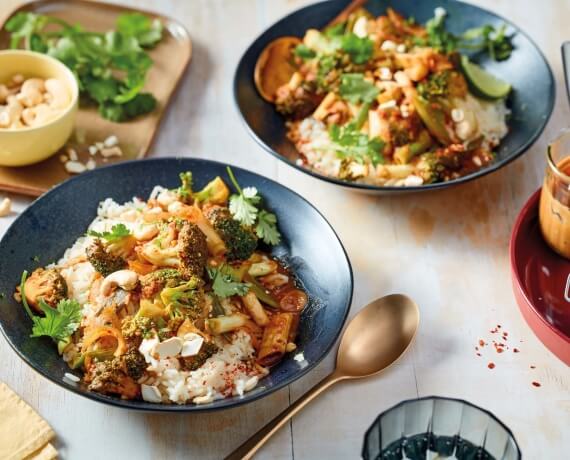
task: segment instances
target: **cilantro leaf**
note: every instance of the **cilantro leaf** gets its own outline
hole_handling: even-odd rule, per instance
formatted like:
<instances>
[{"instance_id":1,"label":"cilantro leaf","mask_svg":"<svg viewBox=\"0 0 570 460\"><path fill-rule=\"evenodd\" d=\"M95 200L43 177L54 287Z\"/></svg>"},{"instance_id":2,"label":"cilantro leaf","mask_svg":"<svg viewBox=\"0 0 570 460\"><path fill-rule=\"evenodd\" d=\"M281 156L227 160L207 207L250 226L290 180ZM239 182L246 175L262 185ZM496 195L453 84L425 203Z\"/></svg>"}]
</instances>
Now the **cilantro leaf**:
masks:
<instances>
[{"instance_id":1,"label":"cilantro leaf","mask_svg":"<svg viewBox=\"0 0 570 460\"><path fill-rule=\"evenodd\" d=\"M332 148L339 158L347 158L355 161L359 163L363 163L365 159L369 159L374 166L384 163L384 158L382 152L384 148L384 142L378 137L370 139L366 133L361 133L355 125L349 124L340 127L334 123L329 130L329 136L333 142Z\"/></svg>"},{"instance_id":2,"label":"cilantro leaf","mask_svg":"<svg viewBox=\"0 0 570 460\"><path fill-rule=\"evenodd\" d=\"M193 192L192 188L193 186L193 176L191 171L187 171L179 174L179 177L181 182L181 186L176 189L177 193L184 202L192 198Z\"/></svg>"},{"instance_id":3,"label":"cilantro leaf","mask_svg":"<svg viewBox=\"0 0 570 460\"><path fill-rule=\"evenodd\" d=\"M160 20L156 19L152 21L150 18L140 13L127 13L119 16L117 20L117 27L118 31L125 35L135 37L141 46L149 47L153 46L161 40L162 36L163 26Z\"/></svg>"},{"instance_id":4,"label":"cilantro leaf","mask_svg":"<svg viewBox=\"0 0 570 460\"><path fill-rule=\"evenodd\" d=\"M265 210L261 210L258 215L258 220L255 229L257 236L264 241L267 245L275 245L279 244L281 240L281 236L277 228L277 220L276 215Z\"/></svg>"},{"instance_id":5,"label":"cilantro leaf","mask_svg":"<svg viewBox=\"0 0 570 460\"><path fill-rule=\"evenodd\" d=\"M353 103L366 102L371 103L381 91L374 84L364 79L363 74L353 73L348 74L343 74L341 77L341 81L339 89L341 96L346 100Z\"/></svg>"},{"instance_id":6,"label":"cilantro leaf","mask_svg":"<svg viewBox=\"0 0 570 460\"><path fill-rule=\"evenodd\" d=\"M346 22L340 22L340 23L327 27L324 31L324 35L328 37L328 38L332 38L341 36L345 34L346 24Z\"/></svg>"},{"instance_id":7,"label":"cilantro leaf","mask_svg":"<svg viewBox=\"0 0 570 460\"><path fill-rule=\"evenodd\" d=\"M231 181L238 192L230 196L229 203L229 209L234 219L247 226L254 227L257 236L263 240L266 244L273 245L279 244L281 236L277 227L277 218L274 214L259 208L262 198L255 187L247 187L242 189L238 183L229 165L227 171Z\"/></svg>"},{"instance_id":8,"label":"cilantro leaf","mask_svg":"<svg viewBox=\"0 0 570 460\"><path fill-rule=\"evenodd\" d=\"M343 36L341 42L341 47L350 57L353 63L358 64L364 64L372 57L374 48L374 42L366 37L362 38L351 32L351 33Z\"/></svg>"},{"instance_id":9,"label":"cilantro leaf","mask_svg":"<svg viewBox=\"0 0 570 460\"><path fill-rule=\"evenodd\" d=\"M36 337L47 336L52 338L56 343L65 340L78 328L82 318L82 307L76 300L70 299L64 299L60 301L55 309L51 307L44 301L40 298L38 304L46 316L42 317L33 314L27 302L25 292L25 283L28 273L24 271L21 278L20 291L24 307L33 322L31 337Z\"/></svg>"},{"instance_id":10,"label":"cilantro leaf","mask_svg":"<svg viewBox=\"0 0 570 460\"><path fill-rule=\"evenodd\" d=\"M91 230L87 232L89 236L91 236L103 239L109 242L117 241L123 238L131 235L131 233L128 229L124 224L120 223L113 226L110 231L99 232Z\"/></svg>"},{"instance_id":11,"label":"cilantro leaf","mask_svg":"<svg viewBox=\"0 0 570 460\"><path fill-rule=\"evenodd\" d=\"M207 268L208 275L212 282L212 289L215 295L220 298L224 298L236 295L245 295L249 290L249 284L241 282L235 278L229 266L224 264L217 268L213 267Z\"/></svg>"}]
</instances>

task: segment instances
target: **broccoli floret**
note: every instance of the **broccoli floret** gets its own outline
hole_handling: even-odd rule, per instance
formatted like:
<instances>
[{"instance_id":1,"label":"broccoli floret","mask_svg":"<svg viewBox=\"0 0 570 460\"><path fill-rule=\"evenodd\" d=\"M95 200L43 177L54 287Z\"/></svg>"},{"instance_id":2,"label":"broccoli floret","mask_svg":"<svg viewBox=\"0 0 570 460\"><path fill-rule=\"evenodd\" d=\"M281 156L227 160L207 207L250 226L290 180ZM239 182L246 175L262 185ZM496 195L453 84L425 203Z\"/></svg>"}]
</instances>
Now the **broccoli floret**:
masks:
<instances>
[{"instance_id":1,"label":"broccoli floret","mask_svg":"<svg viewBox=\"0 0 570 460\"><path fill-rule=\"evenodd\" d=\"M89 230L88 235L95 237L101 240L107 252L115 256L126 258L131 254L137 242L137 241L126 226L123 223L112 226L111 231L100 232Z\"/></svg>"},{"instance_id":2,"label":"broccoli floret","mask_svg":"<svg viewBox=\"0 0 570 460\"><path fill-rule=\"evenodd\" d=\"M439 162L437 157L434 152L429 152L421 155L417 164L416 165L417 174L424 180L424 183L432 183L441 180L441 176L444 170L444 166Z\"/></svg>"},{"instance_id":3,"label":"broccoli floret","mask_svg":"<svg viewBox=\"0 0 570 460\"><path fill-rule=\"evenodd\" d=\"M203 283L198 277L192 277L190 280L176 287L167 287L162 290L160 294L160 298L167 309L172 318L188 318L196 319L202 315L205 298L201 287Z\"/></svg>"},{"instance_id":4,"label":"broccoli floret","mask_svg":"<svg viewBox=\"0 0 570 460\"><path fill-rule=\"evenodd\" d=\"M229 189L223 180L218 176L213 180L208 183L203 189L193 195L194 200L207 203L215 204L219 205L224 204L228 201L229 195Z\"/></svg>"},{"instance_id":5,"label":"broccoli floret","mask_svg":"<svg viewBox=\"0 0 570 460\"><path fill-rule=\"evenodd\" d=\"M59 301L67 297L68 290L67 283L58 270L54 268L46 269L42 268L38 268L26 279L24 287L27 302L37 313L44 314L39 305L39 300L42 299L51 307L56 308Z\"/></svg>"},{"instance_id":6,"label":"broccoli floret","mask_svg":"<svg viewBox=\"0 0 570 460\"><path fill-rule=\"evenodd\" d=\"M364 164L359 163L348 158L341 159L341 162L339 172L339 178L343 180L354 181L360 178L365 177L368 173L368 166Z\"/></svg>"},{"instance_id":7,"label":"broccoli floret","mask_svg":"<svg viewBox=\"0 0 570 460\"><path fill-rule=\"evenodd\" d=\"M133 317L127 317L122 321L121 328L122 335L130 347L138 348L143 339L151 334L156 328L156 323L149 318L142 316L135 316Z\"/></svg>"},{"instance_id":8,"label":"broccoli floret","mask_svg":"<svg viewBox=\"0 0 570 460\"><path fill-rule=\"evenodd\" d=\"M254 230L250 227L244 225L233 218L227 208L219 207L212 207L207 214L208 219L212 222L213 227L223 240L227 248L226 257L228 261L243 260L247 260L257 248L258 238Z\"/></svg>"},{"instance_id":9,"label":"broccoli floret","mask_svg":"<svg viewBox=\"0 0 570 460\"><path fill-rule=\"evenodd\" d=\"M178 236L178 256L180 260L180 270L187 275L195 275L201 277L205 269L208 257L208 249L206 237L197 225L186 221L183 224Z\"/></svg>"},{"instance_id":10,"label":"broccoli floret","mask_svg":"<svg viewBox=\"0 0 570 460\"><path fill-rule=\"evenodd\" d=\"M204 341L200 350L198 354L194 356L181 358L179 359L182 369L186 371L193 371L198 369L204 364L206 360L218 351L218 347L213 343Z\"/></svg>"},{"instance_id":11,"label":"broccoli floret","mask_svg":"<svg viewBox=\"0 0 570 460\"><path fill-rule=\"evenodd\" d=\"M157 294L165 287L172 287L181 284L184 280L182 274L176 269L161 269L150 273L140 278L141 287L141 291L143 298L152 298Z\"/></svg>"},{"instance_id":12,"label":"broccoli floret","mask_svg":"<svg viewBox=\"0 0 570 460\"><path fill-rule=\"evenodd\" d=\"M178 233L177 242L175 245L171 245L172 239L161 235L144 245L140 251L140 255L153 264L162 267L177 267L185 277L189 277L193 275L202 276L208 257L208 251L206 237L198 226L185 220L177 222L171 222L168 228L169 233L174 227Z\"/></svg>"},{"instance_id":13,"label":"broccoli floret","mask_svg":"<svg viewBox=\"0 0 570 460\"><path fill-rule=\"evenodd\" d=\"M131 348L122 356L126 373L133 379L137 380L143 375L145 371L148 366L143 355L135 348Z\"/></svg>"},{"instance_id":14,"label":"broccoli floret","mask_svg":"<svg viewBox=\"0 0 570 460\"><path fill-rule=\"evenodd\" d=\"M101 239L97 238L86 250L86 255L88 260L92 265L95 270L105 276L109 275L109 274L122 269L126 267L127 263L121 256L114 255L108 252L107 251Z\"/></svg>"}]
</instances>

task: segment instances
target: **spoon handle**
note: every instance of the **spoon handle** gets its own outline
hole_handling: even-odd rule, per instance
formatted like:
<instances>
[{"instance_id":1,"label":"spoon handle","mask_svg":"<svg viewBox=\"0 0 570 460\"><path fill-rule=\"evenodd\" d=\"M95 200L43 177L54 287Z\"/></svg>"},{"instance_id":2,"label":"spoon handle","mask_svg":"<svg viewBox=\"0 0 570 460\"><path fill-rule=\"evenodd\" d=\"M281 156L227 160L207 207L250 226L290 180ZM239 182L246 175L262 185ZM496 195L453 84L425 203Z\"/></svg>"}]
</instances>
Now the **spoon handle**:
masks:
<instances>
[{"instance_id":1,"label":"spoon handle","mask_svg":"<svg viewBox=\"0 0 570 460\"><path fill-rule=\"evenodd\" d=\"M225 460L250 460L258 450L284 425L310 402L335 383L342 379L337 373L333 372L281 413L230 454Z\"/></svg>"},{"instance_id":2,"label":"spoon handle","mask_svg":"<svg viewBox=\"0 0 570 460\"><path fill-rule=\"evenodd\" d=\"M570 41L567 41L562 44L562 56L564 72L566 88L567 92L568 99L570 100Z\"/></svg>"}]
</instances>

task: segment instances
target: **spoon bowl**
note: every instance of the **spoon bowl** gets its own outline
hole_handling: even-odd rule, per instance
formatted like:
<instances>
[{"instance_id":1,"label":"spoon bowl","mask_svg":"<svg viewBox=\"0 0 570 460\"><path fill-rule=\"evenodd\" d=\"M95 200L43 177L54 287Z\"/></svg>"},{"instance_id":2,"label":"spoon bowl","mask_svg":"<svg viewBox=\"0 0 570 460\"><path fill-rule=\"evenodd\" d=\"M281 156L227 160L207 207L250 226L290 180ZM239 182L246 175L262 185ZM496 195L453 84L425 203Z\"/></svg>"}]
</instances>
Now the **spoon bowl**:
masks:
<instances>
[{"instance_id":1,"label":"spoon bowl","mask_svg":"<svg viewBox=\"0 0 570 460\"><path fill-rule=\"evenodd\" d=\"M343 334L337 355L336 369L332 373L275 418L227 457L226 460L249 460L286 422L299 412L311 401L331 386L341 380L362 378L377 374L397 361L406 351L412 343L419 326L419 308L413 300L403 294L393 294L375 300L362 309L350 322Z\"/></svg>"},{"instance_id":2,"label":"spoon bowl","mask_svg":"<svg viewBox=\"0 0 570 460\"><path fill-rule=\"evenodd\" d=\"M371 376L387 368L401 357L411 344L419 325L419 310L417 304L407 296L400 294L393 294L378 299L364 307L349 324L342 337L337 356L337 367L336 372L341 374L346 378L359 378Z\"/></svg>"}]
</instances>

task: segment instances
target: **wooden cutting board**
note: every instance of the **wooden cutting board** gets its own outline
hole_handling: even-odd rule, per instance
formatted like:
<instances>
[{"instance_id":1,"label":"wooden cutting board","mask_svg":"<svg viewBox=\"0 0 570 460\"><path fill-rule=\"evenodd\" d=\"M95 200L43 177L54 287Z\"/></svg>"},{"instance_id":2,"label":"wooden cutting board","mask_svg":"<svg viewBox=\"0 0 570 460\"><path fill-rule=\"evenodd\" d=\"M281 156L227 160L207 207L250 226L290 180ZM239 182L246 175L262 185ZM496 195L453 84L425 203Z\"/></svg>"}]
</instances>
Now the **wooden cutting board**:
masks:
<instances>
[{"instance_id":1,"label":"wooden cutting board","mask_svg":"<svg viewBox=\"0 0 570 460\"><path fill-rule=\"evenodd\" d=\"M96 161L98 166L117 162L142 158L147 154L158 131L163 114L191 59L192 47L188 32L181 24L167 17L154 13L111 4L81 0L70 1L62 0L38 0L21 6L7 16L0 27L0 49L7 49L9 45L9 35L4 29L5 22L16 13L23 11L55 16L71 23L79 23L87 30L103 32L115 28L117 16L123 13L140 12L150 17L159 19L164 25L163 40L148 53L155 62L148 73L145 91L151 92L157 98L158 106L153 112L129 122L115 123L102 118L98 113L96 107L79 108L75 132L62 150L43 162L25 167L0 167L0 189L32 196L38 196L69 177L60 158L67 148L74 148L83 164L91 157ZM102 142L112 135L117 136L123 156L104 159L99 155L91 156L88 151L88 147L96 142Z\"/></svg>"}]
</instances>

